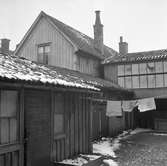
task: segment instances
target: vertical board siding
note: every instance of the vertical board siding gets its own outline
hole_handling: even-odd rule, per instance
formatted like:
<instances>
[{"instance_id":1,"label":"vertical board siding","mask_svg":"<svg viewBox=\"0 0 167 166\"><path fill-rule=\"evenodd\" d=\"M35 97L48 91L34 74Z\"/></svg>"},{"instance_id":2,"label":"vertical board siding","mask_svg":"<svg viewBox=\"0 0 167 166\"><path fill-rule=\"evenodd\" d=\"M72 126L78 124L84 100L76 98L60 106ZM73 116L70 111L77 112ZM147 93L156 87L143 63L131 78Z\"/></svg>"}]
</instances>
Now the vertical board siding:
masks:
<instances>
[{"instance_id":1,"label":"vertical board siding","mask_svg":"<svg viewBox=\"0 0 167 166\"><path fill-rule=\"evenodd\" d=\"M65 39L65 38L56 28L43 18L37 23L37 25L36 26L29 37L28 38L23 45L23 47L19 50L18 55L34 61L37 61L37 47L38 45L43 43L47 43L51 42L51 53L48 58L49 64L50 65L63 67L75 70L76 68L76 58L74 52L74 48L70 42Z\"/></svg>"},{"instance_id":2,"label":"vertical board siding","mask_svg":"<svg viewBox=\"0 0 167 166\"><path fill-rule=\"evenodd\" d=\"M65 129L65 137L55 140L54 146L53 148L53 152L56 157L55 156L56 161L60 161L66 158L69 158L74 156L75 155L82 153L82 154L87 153L90 151L90 146L91 142L90 137L90 125L89 127L90 121L90 101L86 100L87 96L86 94L78 93L74 93L72 94L68 93L64 93L65 97Z\"/></svg>"},{"instance_id":3,"label":"vertical board siding","mask_svg":"<svg viewBox=\"0 0 167 166\"><path fill-rule=\"evenodd\" d=\"M104 68L104 75L105 79L117 82L118 81L117 78L117 65L105 65Z\"/></svg>"},{"instance_id":4,"label":"vertical board siding","mask_svg":"<svg viewBox=\"0 0 167 166\"><path fill-rule=\"evenodd\" d=\"M100 64L99 60L92 58L86 57L88 56L82 57L84 56L80 56L78 57L79 65L79 71L83 73L89 74L95 76L99 76L99 68Z\"/></svg>"},{"instance_id":5,"label":"vertical board siding","mask_svg":"<svg viewBox=\"0 0 167 166\"><path fill-rule=\"evenodd\" d=\"M45 165L50 166L51 164L50 157L51 137L51 119L50 114L51 116L50 101L50 95L48 92L44 91L30 90L26 90L25 93L25 127L26 131L25 134L27 142L26 143L25 149L26 159L27 165L36 166L40 166Z\"/></svg>"}]
</instances>

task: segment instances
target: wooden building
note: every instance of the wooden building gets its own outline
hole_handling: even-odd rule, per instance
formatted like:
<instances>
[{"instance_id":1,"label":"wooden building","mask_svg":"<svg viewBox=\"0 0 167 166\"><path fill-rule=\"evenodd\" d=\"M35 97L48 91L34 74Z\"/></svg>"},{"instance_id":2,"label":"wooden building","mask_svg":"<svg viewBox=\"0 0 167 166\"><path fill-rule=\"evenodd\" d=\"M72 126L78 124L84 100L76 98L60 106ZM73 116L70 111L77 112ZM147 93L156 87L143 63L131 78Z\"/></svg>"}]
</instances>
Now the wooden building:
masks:
<instances>
[{"instance_id":1,"label":"wooden building","mask_svg":"<svg viewBox=\"0 0 167 166\"><path fill-rule=\"evenodd\" d=\"M15 51L15 55L23 57L30 60L54 66L57 66L74 70L94 76L100 76L103 74L101 70L100 64L101 60L105 59L107 57L113 56L118 53L111 48L108 47L103 44L103 26L100 20L100 12L96 10L96 19L94 27L94 39L82 33L66 24L47 14L42 11L37 18L28 31L19 44Z\"/></svg>"},{"instance_id":2,"label":"wooden building","mask_svg":"<svg viewBox=\"0 0 167 166\"><path fill-rule=\"evenodd\" d=\"M101 79L92 77L75 71L62 68L39 64L20 57L13 56L9 56L1 54L0 57L0 145L0 166L46 166L53 165L54 162L60 161L66 158L69 158L81 153L91 153L92 149L91 143L92 139L92 123L91 119L92 111L92 99L97 99L104 95L105 91L110 92L111 97L114 93L118 98L122 93L122 96L132 94L127 91L119 87L115 84Z\"/></svg>"},{"instance_id":3,"label":"wooden building","mask_svg":"<svg viewBox=\"0 0 167 166\"><path fill-rule=\"evenodd\" d=\"M119 45L120 51L119 49L120 54L117 56L108 58L103 61L105 73L105 79L110 80L115 80L122 87L133 90L137 98L141 98L154 97L156 102L157 110L152 112L142 113L139 115L141 120L142 118L143 120L141 124L140 127L147 127L162 130L167 130L167 122L166 124L167 115L165 110L166 106L167 92L167 49L160 50L148 51L142 52L128 53L128 44L122 40L122 36Z\"/></svg>"},{"instance_id":4,"label":"wooden building","mask_svg":"<svg viewBox=\"0 0 167 166\"><path fill-rule=\"evenodd\" d=\"M52 66L61 67L68 69L73 70L90 75L93 77L104 78L104 71L101 61L108 57L114 56L118 53L111 48L104 45L103 42L103 26L101 22L100 15L100 11L96 11L95 25L93 26L94 30L94 39L84 34L64 23L51 16L43 12L41 12L37 18L23 38L19 44L15 52L15 55L21 57L40 63L47 64ZM95 126L94 134L94 138L96 139L102 136L108 136L108 117L106 117L106 102L103 103L96 101L93 108L94 112L92 116L93 120L94 118L93 126Z\"/></svg>"}]
</instances>

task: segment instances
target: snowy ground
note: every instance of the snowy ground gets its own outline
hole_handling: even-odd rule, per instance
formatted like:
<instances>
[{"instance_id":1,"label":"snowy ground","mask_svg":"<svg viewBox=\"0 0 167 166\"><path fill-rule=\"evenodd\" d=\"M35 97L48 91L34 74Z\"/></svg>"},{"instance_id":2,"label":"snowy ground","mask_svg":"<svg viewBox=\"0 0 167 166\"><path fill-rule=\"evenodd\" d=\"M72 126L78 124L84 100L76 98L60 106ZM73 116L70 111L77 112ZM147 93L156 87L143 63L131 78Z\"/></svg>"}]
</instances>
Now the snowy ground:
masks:
<instances>
[{"instance_id":1,"label":"snowy ground","mask_svg":"<svg viewBox=\"0 0 167 166\"><path fill-rule=\"evenodd\" d=\"M120 157L116 159L119 166L167 166L167 133L156 133L153 131L150 132L148 132L132 135L134 136L129 137L123 141L121 141L122 143L120 150L117 151L117 155Z\"/></svg>"},{"instance_id":2,"label":"snowy ground","mask_svg":"<svg viewBox=\"0 0 167 166\"><path fill-rule=\"evenodd\" d=\"M82 155L82 154L78 157L74 159L70 159L64 160L60 163L76 165L81 166L87 163L91 160L94 160L102 156L105 156L106 159L103 160L104 165L114 166L118 166L118 163L116 162L117 158L117 156L115 152L118 151L121 145L121 142L125 139L126 139L131 136L136 134L139 133L150 131L151 130L141 129L137 129L133 130L125 131L123 133L119 135L115 138L103 138L99 141L94 142L93 145L93 154L96 154L94 155Z\"/></svg>"}]
</instances>

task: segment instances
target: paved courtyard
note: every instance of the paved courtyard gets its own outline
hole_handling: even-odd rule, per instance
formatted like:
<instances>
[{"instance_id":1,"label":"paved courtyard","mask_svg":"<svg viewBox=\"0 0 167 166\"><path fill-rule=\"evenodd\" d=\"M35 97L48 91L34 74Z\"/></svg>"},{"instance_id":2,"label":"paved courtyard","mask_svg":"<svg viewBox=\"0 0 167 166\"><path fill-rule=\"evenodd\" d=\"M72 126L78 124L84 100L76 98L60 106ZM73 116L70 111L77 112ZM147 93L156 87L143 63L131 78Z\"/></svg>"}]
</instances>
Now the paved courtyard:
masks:
<instances>
[{"instance_id":1,"label":"paved courtyard","mask_svg":"<svg viewBox=\"0 0 167 166\"><path fill-rule=\"evenodd\" d=\"M167 134L153 133L149 132L147 133L139 133L135 135L133 135L127 139L122 141L122 145L119 151L116 152L118 157L117 161L119 166L167 166Z\"/></svg>"}]
</instances>

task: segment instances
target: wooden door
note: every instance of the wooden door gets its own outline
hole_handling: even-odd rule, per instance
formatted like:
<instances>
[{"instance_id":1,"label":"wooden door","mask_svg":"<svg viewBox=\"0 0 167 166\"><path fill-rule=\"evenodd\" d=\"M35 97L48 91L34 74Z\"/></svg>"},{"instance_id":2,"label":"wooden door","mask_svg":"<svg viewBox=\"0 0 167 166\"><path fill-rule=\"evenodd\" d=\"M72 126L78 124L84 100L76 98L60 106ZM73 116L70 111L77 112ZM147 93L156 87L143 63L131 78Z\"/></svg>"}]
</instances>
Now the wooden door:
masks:
<instances>
[{"instance_id":1,"label":"wooden door","mask_svg":"<svg viewBox=\"0 0 167 166\"><path fill-rule=\"evenodd\" d=\"M27 166L50 166L51 164L51 158L50 154L51 150L51 119L50 102L50 98L49 93L48 93L44 91L35 91L31 90L33 91L26 91L25 102L25 130L26 128L25 135L26 139L25 152L26 163L24 164Z\"/></svg>"}]
</instances>

